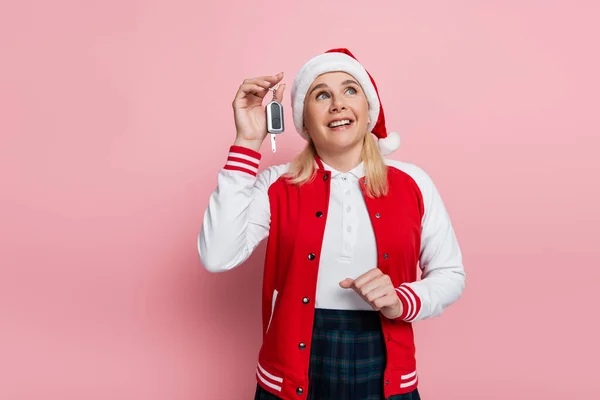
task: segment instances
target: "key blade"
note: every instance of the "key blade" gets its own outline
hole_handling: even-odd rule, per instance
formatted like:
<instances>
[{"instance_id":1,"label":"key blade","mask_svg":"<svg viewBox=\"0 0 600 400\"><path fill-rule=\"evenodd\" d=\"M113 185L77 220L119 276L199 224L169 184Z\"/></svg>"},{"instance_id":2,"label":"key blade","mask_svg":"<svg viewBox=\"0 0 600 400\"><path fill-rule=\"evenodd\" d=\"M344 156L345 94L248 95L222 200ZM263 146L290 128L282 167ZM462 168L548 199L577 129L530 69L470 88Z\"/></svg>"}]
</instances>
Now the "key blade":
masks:
<instances>
[{"instance_id":1,"label":"key blade","mask_svg":"<svg viewBox=\"0 0 600 400\"><path fill-rule=\"evenodd\" d=\"M271 142L272 152L275 153L276 151L276 136L275 134L271 134Z\"/></svg>"}]
</instances>

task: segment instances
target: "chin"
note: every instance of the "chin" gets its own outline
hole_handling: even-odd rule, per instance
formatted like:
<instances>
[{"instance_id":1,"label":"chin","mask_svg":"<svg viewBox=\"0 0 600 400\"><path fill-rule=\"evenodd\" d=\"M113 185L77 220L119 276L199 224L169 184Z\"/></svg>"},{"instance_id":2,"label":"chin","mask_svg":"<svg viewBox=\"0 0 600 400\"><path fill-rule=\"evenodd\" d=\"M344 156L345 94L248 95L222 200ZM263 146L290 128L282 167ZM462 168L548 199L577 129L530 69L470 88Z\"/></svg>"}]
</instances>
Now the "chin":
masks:
<instances>
[{"instance_id":1,"label":"chin","mask_svg":"<svg viewBox=\"0 0 600 400\"><path fill-rule=\"evenodd\" d=\"M349 136L345 138L336 138L328 142L328 147L332 150L339 151L343 151L351 149L362 144L362 140L358 138L354 137L350 138Z\"/></svg>"}]
</instances>

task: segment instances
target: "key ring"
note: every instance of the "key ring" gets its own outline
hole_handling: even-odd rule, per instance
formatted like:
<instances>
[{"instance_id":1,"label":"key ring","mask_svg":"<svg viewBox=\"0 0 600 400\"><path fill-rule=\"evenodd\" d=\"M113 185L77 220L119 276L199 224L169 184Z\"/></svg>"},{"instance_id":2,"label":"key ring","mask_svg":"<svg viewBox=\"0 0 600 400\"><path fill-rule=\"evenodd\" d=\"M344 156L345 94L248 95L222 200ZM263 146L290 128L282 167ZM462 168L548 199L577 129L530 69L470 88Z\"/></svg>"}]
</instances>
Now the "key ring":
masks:
<instances>
[{"instance_id":1,"label":"key ring","mask_svg":"<svg viewBox=\"0 0 600 400\"><path fill-rule=\"evenodd\" d=\"M268 90L272 91L273 99L274 100L276 99L275 96L276 91L278 87L270 87Z\"/></svg>"}]
</instances>

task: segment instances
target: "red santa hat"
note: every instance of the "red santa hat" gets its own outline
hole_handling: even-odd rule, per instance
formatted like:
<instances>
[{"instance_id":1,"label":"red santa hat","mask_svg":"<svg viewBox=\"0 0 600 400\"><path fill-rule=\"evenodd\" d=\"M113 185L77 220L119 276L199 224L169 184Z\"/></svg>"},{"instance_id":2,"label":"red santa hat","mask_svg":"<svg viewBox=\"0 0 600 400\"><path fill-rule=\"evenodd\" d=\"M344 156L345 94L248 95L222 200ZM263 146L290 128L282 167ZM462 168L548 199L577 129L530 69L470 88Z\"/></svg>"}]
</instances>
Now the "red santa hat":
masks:
<instances>
[{"instance_id":1,"label":"red santa hat","mask_svg":"<svg viewBox=\"0 0 600 400\"><path fill-rule=\"evenodd\" d=\"M400 136L395 132L387 132L384 113L375 81L368 72L348 49L342 48L329 50L307 61L295 77L291 91L291 99L294 124L297 131L304 139L308 140L308 136L303 130L303 116L304 100L309 88L317 77L328 72L345 72L353 76L361 86L366 96L369 106L369 123L367 129L373 133L378 139L377 143L382 155L390 154L400 146Z\"/></svg>"}]
</instances>

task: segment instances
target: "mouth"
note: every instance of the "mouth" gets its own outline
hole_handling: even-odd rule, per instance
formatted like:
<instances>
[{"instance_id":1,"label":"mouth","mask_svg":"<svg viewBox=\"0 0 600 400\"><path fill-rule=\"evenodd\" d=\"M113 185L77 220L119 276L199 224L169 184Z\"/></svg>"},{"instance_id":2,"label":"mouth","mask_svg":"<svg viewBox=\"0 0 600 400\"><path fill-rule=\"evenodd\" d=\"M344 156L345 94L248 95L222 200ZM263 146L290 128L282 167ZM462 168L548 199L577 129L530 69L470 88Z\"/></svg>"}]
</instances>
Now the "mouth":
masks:
<instances>
[{"instance_id":1,"label":"mouth","mask_svg":"<svg viewBox=\"0 0 600 400\"><path fill-rule=\"evenodd\" d=\"M351 126L353 125L354 121L350 119L342 119L340 120L336 120L331 122L327 125L330 129L337 130L341 130L346 129Z\"/></svg>"}]
</instances>

